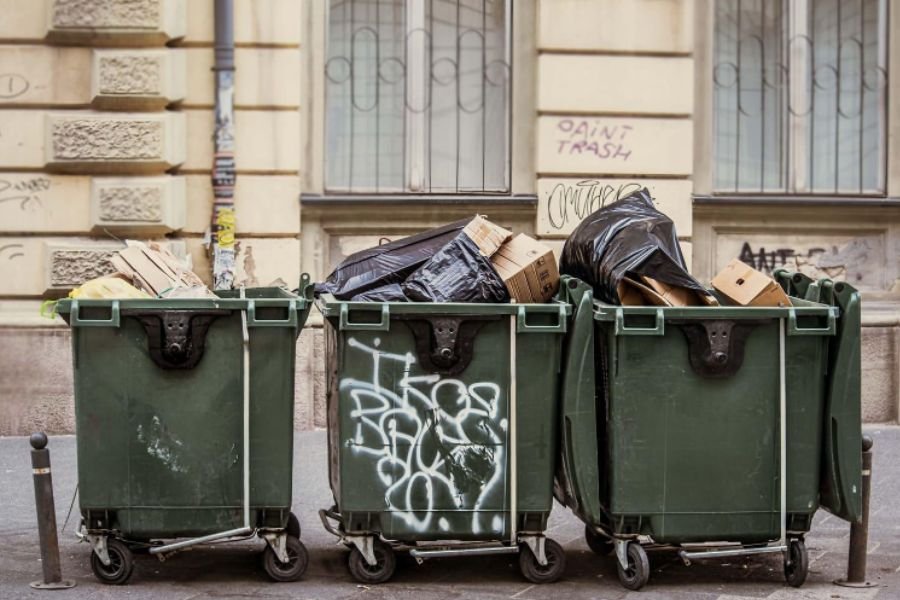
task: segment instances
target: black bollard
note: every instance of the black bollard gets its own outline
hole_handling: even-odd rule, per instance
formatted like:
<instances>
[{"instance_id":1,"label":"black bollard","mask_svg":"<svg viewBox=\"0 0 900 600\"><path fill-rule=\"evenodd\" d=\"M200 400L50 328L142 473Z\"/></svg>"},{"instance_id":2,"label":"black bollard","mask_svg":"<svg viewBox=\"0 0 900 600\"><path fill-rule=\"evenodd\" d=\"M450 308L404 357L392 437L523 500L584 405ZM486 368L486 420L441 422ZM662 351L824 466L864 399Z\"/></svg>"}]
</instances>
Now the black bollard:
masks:
<instances>
[{"instance_id":1,"label":"black bollard","mask_svg":"<svg viewBox=\"0 0 900 600\"><path fill-rule=\"evenodd\" d=\"M866 580L868 536L871 485L872 453L873 439L869 436L862 436L862 519L860 523L851 523L849 544L847 578L835 581L837 585L848 587L871 587L875 584Z\"/></svg>"},{"instance_id":2,"label":"black bollard","mask_svg":"<svg viewBox=\"0 0 900 600\"><path fill-rule=\"evenodd\" d=\"M43 580L30 583L32 588L41 589L67 589L75 586L75 582L70 580L62 580L58 542L56 518L53 493L49 451L46 447L48 440L43 432L31 434L30 442L33 449L31 454L37 518L38 523L43 574Z\"/></svg>"}]
</instances>

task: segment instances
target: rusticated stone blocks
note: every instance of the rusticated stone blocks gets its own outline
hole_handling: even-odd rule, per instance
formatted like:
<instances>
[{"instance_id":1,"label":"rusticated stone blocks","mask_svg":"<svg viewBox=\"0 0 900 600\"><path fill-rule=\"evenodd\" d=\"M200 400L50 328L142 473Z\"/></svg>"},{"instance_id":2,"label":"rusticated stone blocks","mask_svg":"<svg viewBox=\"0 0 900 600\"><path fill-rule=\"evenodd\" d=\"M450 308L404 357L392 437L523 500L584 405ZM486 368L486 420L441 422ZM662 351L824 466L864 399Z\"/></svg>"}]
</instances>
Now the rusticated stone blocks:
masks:
<instances>
[{"instance_id":1,"label":"rusticated stone blocks","mask_svg":"<svg viewBox=\"0 0 900 600\"><path fill-rule=\"evenodd\" d=\"M95 178L92 183L91 202L91 222L95 231L113 231L121 233L138 233L142 234L163 233L181 229L185 221L185 180L180 177L164 176L153 178Z\"/></svg>"},{"instance_id":2,"label":"rusticated stone blocks","mask_svg":"<svg viewBox=\"0 0 900 600\"><path fill-rule=\"evenodd\" d=\"M59 246L48 244L45 257L47 269L47 289L73 288L89 280L115 272L108 259L122 246L110 247L78 247Z\"/></svg>"},{"instance_id":3,"label":"rusticated stone blocks","mask_svg":"<svg viewBox=\"0 0 900 600\"><path fill-rule=\"evenodd\" d=\"M163 50L94 50L92 80L92 102L95 107L116 110L160 110L170 103L184 99L186 84L186 70L183 52L179 50L167 49Z\"/></svg>"},{"instance_id":4,"label":"rusticated stone blocks","mask_svg":"<svg viewBox=\"0 0 900 600\"><path fill-rule=\"evenodd\" d=\"M184 159L184 116L177 113L120 114L86 113L74 113L66 114L50 113L47 118L45 156L46 164L56 170L92 172L161 172L180 164Z\"/></svg>"},{"instance_id":5,"label":"rusticated stone blocks","mask_svg":"<svg viewBox=\"0 0 900 600\"><path fill-rule=\"evenodd\" d=\"M186 23L186 9L184 0L51 0L48 15L49 38L69 42L86 42L122 46L158 44L163 46L168 40L184 36Z\"/></svg>"}]
</instances>

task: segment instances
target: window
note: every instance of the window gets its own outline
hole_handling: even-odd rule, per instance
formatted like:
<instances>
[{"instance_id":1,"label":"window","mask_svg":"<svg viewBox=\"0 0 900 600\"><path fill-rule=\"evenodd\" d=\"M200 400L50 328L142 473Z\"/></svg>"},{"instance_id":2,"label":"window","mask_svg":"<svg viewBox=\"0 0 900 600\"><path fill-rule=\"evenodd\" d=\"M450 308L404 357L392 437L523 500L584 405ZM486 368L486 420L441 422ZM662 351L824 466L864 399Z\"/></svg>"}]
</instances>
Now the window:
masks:
<instances>
[{"instance_id":1,"label":"window","mask_svg":"<svg viewBox=\"0 0 900 600\"><path fill-rule=\"evenodd\" d=\"M508 193L510 188L510 102L511 78L510 45L511 2L507 0L329 0L326 79L325 153L326 191L348 193Z\"/></svg>"},{"instance_id":2,"label":"window","mask_svg":"<svg viewBox=\"0 0 900 600\"><path fill-rule=\"evenodd\" d=\"M824 194L883 194L885 190L887 11L888 0L717 0L715 4L714 115L714 185L717 192Z\"/></svg>"}]
</instances>

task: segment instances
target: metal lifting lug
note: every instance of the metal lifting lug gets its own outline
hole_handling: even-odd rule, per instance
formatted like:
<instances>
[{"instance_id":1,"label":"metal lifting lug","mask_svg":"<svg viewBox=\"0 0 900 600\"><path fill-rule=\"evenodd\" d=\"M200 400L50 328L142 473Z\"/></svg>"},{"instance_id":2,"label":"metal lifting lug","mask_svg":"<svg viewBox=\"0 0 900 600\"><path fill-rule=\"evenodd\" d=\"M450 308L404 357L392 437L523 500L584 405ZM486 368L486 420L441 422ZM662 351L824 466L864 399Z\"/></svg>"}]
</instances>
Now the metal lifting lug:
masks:
<instances>
[{"instance_id":1,"label":"metal lifting lug","mask_svg":"<svg viewBox=\"0 0 900 600\"><path fill-rule=\"evenodd\" d=\"M672 319L671 323L679 326L687 340L689 349L689 360L694 372L703 377L712 378L730 377L740 369L744 359L744 350L746 341L755 328L767 322L762 320L729 320L723 319L693 320L684 320Z\"/></svg>"},{"instance_id":2,"label":"metal lifting lug","mask_svg":"<svg viewBox=\"0 0 900 600\"><path fill-rule=\"evenodd\" d=\"M133 316L140 322L146 331L149 354L154 363L162 369L190 369L197 365L202 357L204 350L206 335L211 324L216 318L230 314L229 310L216 310L212 309L203 311L191 310L149 311L133 310L123 311L124 315Z\"/></svg>"},{"instance_id":3,"label":"metal lifting lug","mask_svg":"<svg viewBox=\"0 0 900 600\"><path fill-rule=\"evenodd\" d=\"M475 337L488 320L497 320L500 316L463 315L451 317L434 317L415 315L398 315L398 319L406 324L413 333L415 340L416 352L423 369L427 372L445 375L456 375L464 371L472 359Z\"/></svg>"}]
</instances>

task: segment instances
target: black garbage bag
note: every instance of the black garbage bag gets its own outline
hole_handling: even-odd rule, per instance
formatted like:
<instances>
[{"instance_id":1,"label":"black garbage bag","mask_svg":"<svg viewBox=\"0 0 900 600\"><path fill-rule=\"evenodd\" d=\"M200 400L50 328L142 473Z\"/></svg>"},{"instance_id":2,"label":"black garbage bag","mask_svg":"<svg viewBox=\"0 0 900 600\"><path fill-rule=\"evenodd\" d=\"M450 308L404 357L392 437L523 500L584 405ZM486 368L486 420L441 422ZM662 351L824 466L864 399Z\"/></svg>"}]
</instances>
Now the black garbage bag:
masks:
<instances>
[{"instance_id":1,"label":"black garbage bag","mask_svg":"<svg viewBox=\"0 0 900 600\"><path fill-rule=\"evenodd\" d=\"M405 302L409 301L404 294L400 284L395 283L391 283L356 295L352 297L352 301L387 302Z\"/></svg>"},{"instance_id":2,"label":"black garbage bag","mask_svg":"<svg viewBox=\"0 0 900 600\"><path fill-rule=\"evenodd\" d=\"M560 272L580 279L593 286L595 296L606 303L620 304L616 287L626 274L643 275L671 285L692 289L704 294L708 293L700 283L688 273L678 241L674 224L668 217L655 208L649 191L645 188L588 215L576 228L565 243L560 260Z\"/></svg>"},{"instance_id":3,"label":"black garbage bag","mask_svg":"<svg viewBox=\"0 0 900 600\"><path fill-rule=\"evenodd\" d=\"M505 284L489 260L480 253L477 245L464 233L460 233L410 276L401 286L406 297L413 301L436 302L459 302L508 303L510 298Z\"/></svg>"},{"instance_id":4,"label":"black garbage bag","mask_svg":"<svg viewBox=\"0 0 900 600\"><path fill-rule=\"evenodd\" d=\"M446 244L459 234L471 219L465 219L392 242L357 252L346 258L328 277L325 281L315 286L315 294L330 293L340 300L350 300L355 296L382 286L401 283L413 272L421 266Z\"/></svg>"}]
</instances>

